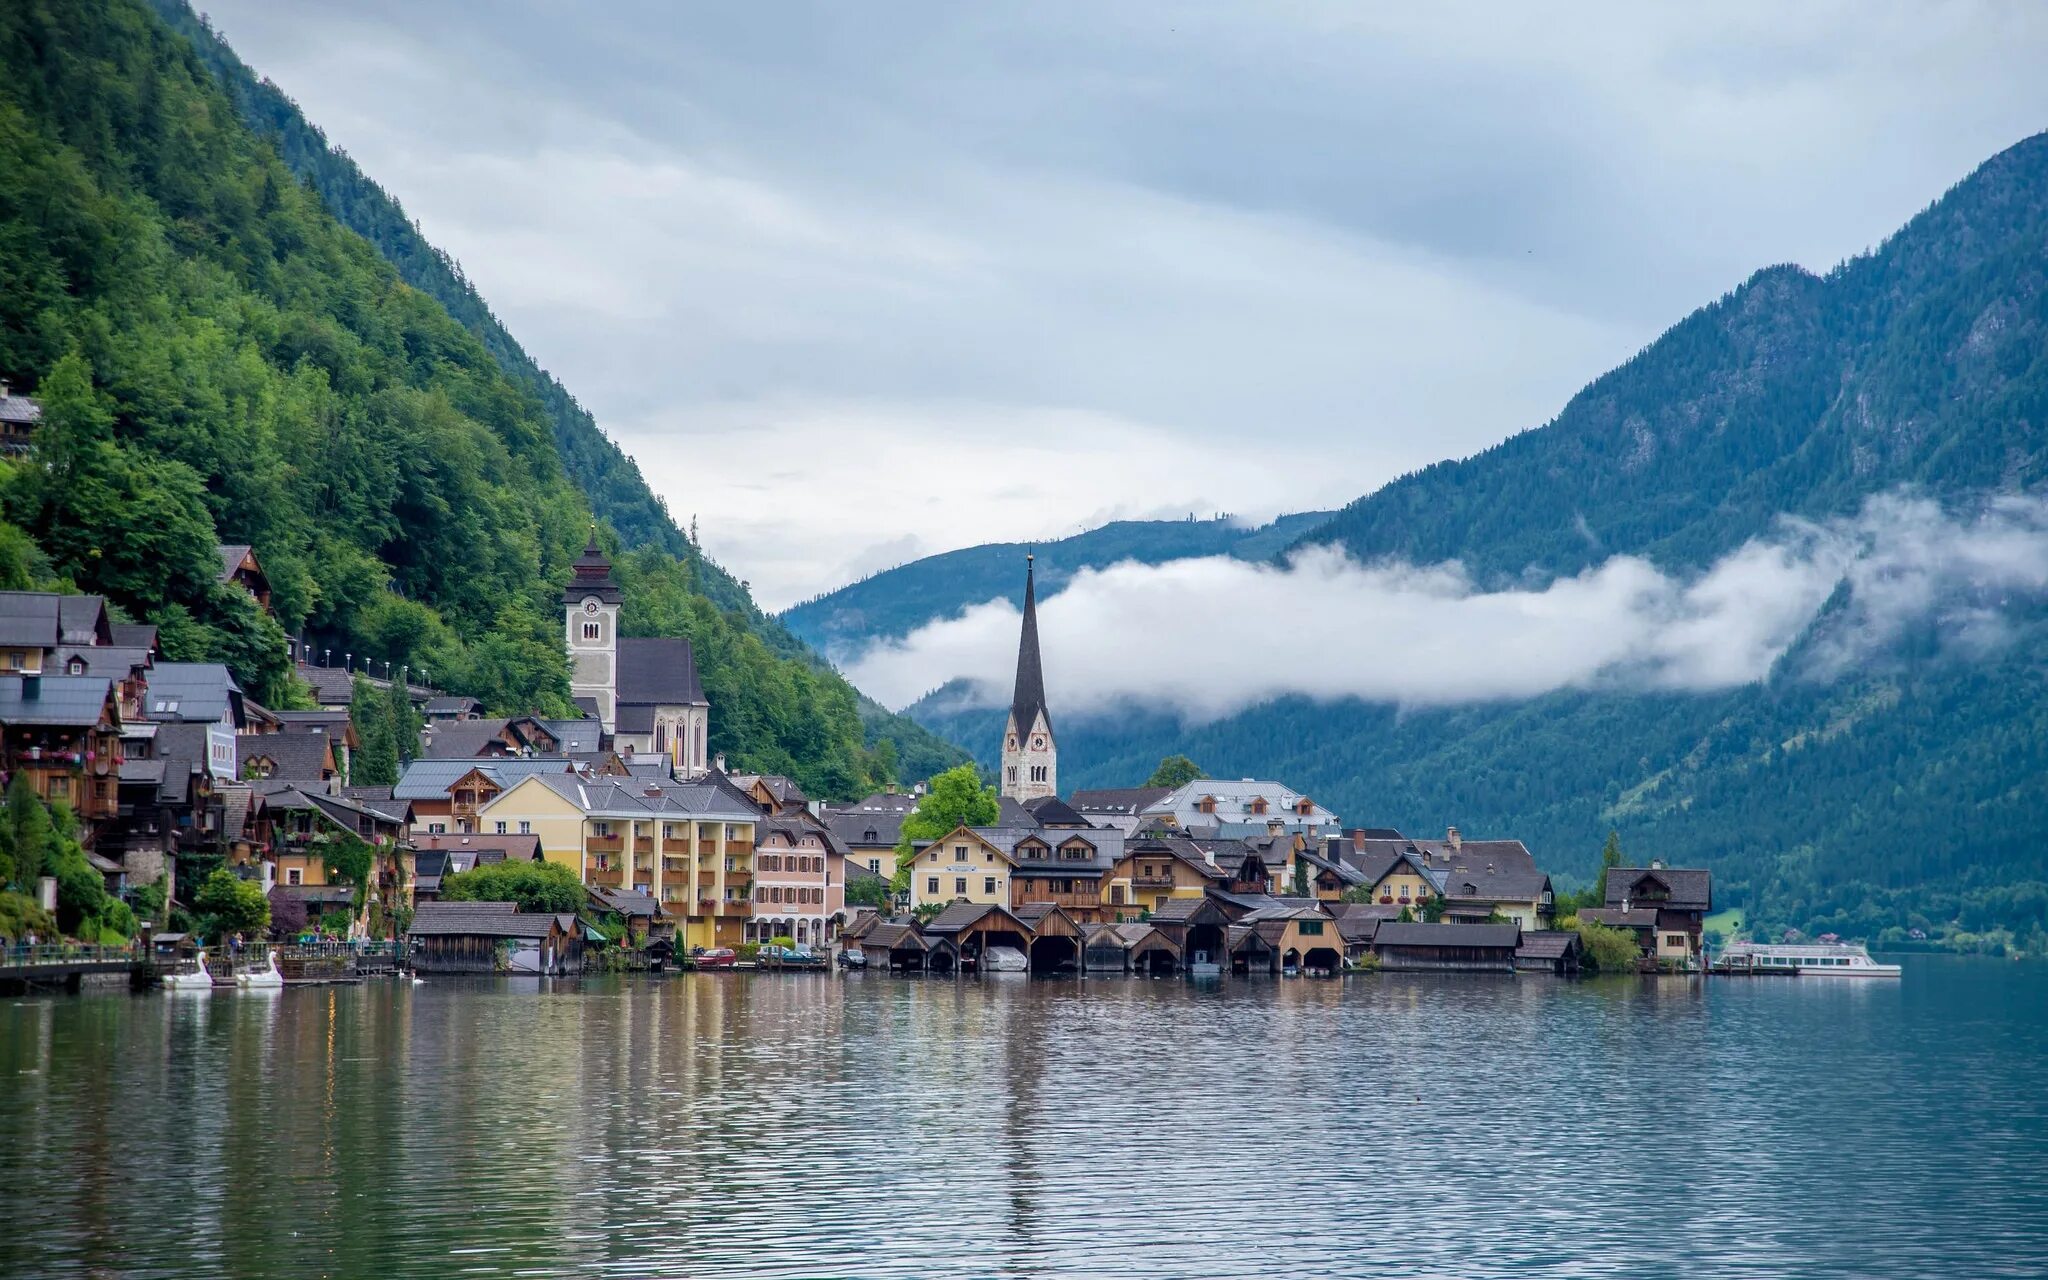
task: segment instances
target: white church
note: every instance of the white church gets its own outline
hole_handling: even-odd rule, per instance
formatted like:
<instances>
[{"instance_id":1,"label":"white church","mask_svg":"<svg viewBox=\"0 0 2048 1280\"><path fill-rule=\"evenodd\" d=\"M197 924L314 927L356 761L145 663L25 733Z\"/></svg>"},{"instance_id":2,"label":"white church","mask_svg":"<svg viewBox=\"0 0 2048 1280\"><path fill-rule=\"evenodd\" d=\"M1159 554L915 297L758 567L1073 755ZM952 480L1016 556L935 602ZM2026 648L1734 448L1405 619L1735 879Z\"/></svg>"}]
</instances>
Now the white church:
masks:
<instances>
[{"instance_id":1,"label":"white church","mask_svg":"<svg viewBox=\"0 0 2048 1280\"><path fill-rule=\"evenodd\" d=\"M612 749L623 755L667 754L678 777L695 777L707 771L708 703L701 686L688 638L622 638L617 632L622 595L611 574L611 564L596 545L594 533L574 565L572 578L563 596L572 696L585 714L599 720Z\"/></svg>"}]
</instances>

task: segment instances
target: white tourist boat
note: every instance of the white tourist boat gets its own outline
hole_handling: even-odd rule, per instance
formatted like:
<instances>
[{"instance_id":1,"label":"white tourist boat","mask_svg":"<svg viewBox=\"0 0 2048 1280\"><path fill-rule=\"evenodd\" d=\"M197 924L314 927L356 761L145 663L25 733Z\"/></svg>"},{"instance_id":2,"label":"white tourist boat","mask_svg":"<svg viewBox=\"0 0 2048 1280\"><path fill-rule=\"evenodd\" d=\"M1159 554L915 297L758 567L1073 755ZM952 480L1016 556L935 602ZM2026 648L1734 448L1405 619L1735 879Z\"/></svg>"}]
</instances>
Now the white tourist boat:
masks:
<instances>
[{"instance_id":1,"label":"white tourist boat","mask_svg":"<svg viewBox=\"0 0 2048 1280\"><path fill-rule=\"evenodd\" d=\"M175 972L166 975L163 980L164 987L169 990L180 991L211 991L214 984L213 976L208 967L204 951L197 955L196 968L193 972Z\"/></svg>"},{"instance_id":2,"label":"white tourist boat","mask_svg":"<svg viewBox=\"0 0 2048 1280\"><path fill-rule=\"evenodd\" d=\"M985 952L982 961L983 970L990 972L1029 972L1029 961L1024 953L1014 948L998 946L991 946Z\"/></svg>"},{"instance_id":3,"label":"white tourist boat","mask_svg":"<svg viewBox=\"0 0 2048 1280\"><path fill-rule=\"evenodd\" d=\"M1823 943L1773 944L1738 941L1730 944L1715 959L1715 968L1729 971L1748 971L1828 977L1859 978L1895 978L1901 975L1901 965L1874 962L1863 944L1847 943Z\"/></svg>"}]
</instances>

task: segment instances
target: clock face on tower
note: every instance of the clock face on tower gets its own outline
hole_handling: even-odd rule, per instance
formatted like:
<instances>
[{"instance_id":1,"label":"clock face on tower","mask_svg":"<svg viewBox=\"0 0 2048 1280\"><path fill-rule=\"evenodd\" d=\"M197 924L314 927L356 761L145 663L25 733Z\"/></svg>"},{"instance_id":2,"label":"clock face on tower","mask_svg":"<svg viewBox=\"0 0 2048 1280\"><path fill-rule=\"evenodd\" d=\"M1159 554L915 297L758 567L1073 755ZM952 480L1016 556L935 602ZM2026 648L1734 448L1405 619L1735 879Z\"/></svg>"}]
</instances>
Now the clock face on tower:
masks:
<instances>
[{"instance_id":1,"label":"clock face on tower","mask_svg":"<svg viewBox=\"0 0 2048 1280\"><path fill-rule=\"evenodd\" d=\"M596 597L587 597L583 603L584 612L589 615L595 615L599 612L600 602Z\"/></svg>"}]
</instances>

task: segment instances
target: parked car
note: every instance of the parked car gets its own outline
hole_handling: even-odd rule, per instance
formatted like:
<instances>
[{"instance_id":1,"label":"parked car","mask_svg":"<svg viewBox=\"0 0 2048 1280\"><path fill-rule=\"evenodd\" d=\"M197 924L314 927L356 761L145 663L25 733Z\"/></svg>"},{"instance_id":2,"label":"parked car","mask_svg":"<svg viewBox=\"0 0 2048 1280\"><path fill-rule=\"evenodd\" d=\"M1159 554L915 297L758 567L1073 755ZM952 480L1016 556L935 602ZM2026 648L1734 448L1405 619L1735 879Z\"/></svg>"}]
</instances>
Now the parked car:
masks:
<instances>
[{"instance_id":1,"label":"parked car","mask_svg":"<svg viewBox=\"0 0 2048 1280\"><path fill-rule=\"evenodd\" d=\"M806 947L790 948L772 944L761 944L756 961L765 966L778 966L788 968L824 967L824 960L813 953Z\"/></svg>"},{"instance_id":2,"label":"parked car","mask_svg":"<svg viewBox=\"0 0 2048 1280\"><path fill-rule=\"evenodd\" d=\"M862 950L857 947L839 952L838 961L841 966L848 969L864 969L867 965L867 958Z\"/></svg>"},{"instance_id":3,"label":"parked car","mask_svg":"<svg viewBox=\"0 0 2048 1280\"><path fill-rule=\"evenodd\" d=\"M718 947L696 951L694 958L696 967L703 969L730 969L736 964L737 953L731 948Z\"/></svg>"}]
</instances>

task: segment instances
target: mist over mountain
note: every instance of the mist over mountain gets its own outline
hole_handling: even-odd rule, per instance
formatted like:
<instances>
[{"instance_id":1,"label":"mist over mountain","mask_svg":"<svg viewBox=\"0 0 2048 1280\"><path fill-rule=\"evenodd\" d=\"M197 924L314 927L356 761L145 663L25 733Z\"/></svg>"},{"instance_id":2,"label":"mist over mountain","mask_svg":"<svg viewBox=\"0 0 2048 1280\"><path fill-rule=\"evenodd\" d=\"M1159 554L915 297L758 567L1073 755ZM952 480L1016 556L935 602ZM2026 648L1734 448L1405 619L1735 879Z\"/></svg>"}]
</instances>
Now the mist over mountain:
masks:
<instances>
[{"instance_id":1,"label":"mist over mountain","mask_svg":"<svg viewBox=\"0 0 2048 1280\"><path fill-rule=\"evenodd\" d=\"M2004 926L2024 935L2048 923L2048 855L2035 835L2048 788L2040 517L2048 450L2048 139L2037 135L1994 157L1878 248L1823 275L1773 266L1677 324L1628 363L1592 382L1553 421L1475 456L1422 469L1350 504L1269 567L1198 562L1105 569L1041 609L1065 786L1133 784L1167 752L1184 751L1220 775L1280 775L1358 823L1520 837L1566 876L1588 873L1605 830L1618 827L1631 854L1713 866L1719 895L1765 923L1972 935ZM1005 625L1000 606L933 625L869 656L859 670L905 693L890 664L948 683L909 713L987 757L1002 715L985 707L1002 674L987 658Z\"/></svg>"},{"instance_id":2,"label":"mist over mountain","mask_svg":"<svg viewBox=\"0 0 2048 1280\"><path fill-rule=\"evenodd\" d=\"M959 615L972 607L1019 593L1025 554L1035 554L1041 600L1062 592L1078 573L1123 563L1156 564L1193 557L1224 556L1246 561L1266 560L1328 519L1329 511L1284 515L1256 527L1227 518L1116 521L1077 535L1039 543L987 543L927 557L876 574L784 611L779 620L793 633L841 663L853 662L874 643L904 636L930 622Z\"/></svg>"}]
</instances>

